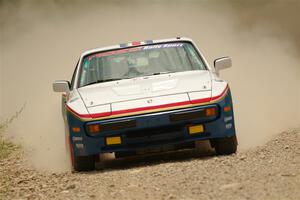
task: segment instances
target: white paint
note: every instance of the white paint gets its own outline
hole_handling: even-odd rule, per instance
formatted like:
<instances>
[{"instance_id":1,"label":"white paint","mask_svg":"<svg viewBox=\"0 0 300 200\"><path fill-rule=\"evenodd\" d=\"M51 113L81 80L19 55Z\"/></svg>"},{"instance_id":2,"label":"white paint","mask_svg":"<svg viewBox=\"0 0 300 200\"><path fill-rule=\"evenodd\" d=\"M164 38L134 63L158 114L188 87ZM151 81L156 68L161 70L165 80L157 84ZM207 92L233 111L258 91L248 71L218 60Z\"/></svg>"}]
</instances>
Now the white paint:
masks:
<instances>
[{"instance_id":1,"label":"white paint","mask_svg":"<svg viewBox=\"0 0 300 200\"><path fill-rule=\"evenodd\" d=\"M126 101L124 102L112 103L112 109L113 113L114 111L125 110L135 108L147 107L163 105L167 104L180 102L185 101L189 101L189 99L187 93L182 93L184 94L176 94L172 95L146 98L134 100Z\"/></svg>"}]
</instances>

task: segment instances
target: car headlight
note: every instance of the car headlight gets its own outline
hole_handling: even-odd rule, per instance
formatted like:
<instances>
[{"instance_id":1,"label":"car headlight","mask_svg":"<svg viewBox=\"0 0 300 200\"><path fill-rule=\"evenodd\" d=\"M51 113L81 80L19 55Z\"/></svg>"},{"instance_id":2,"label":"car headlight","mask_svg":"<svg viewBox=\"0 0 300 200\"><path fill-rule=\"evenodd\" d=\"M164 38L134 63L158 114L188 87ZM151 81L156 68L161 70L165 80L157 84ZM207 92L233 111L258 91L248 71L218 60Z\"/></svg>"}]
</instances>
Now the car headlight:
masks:
<instances>
[{"instance_id":1,"label":"car headlight","mask_svg":"<svg viewBox=\"0 0 300 200\"><path fill-rule=\"evenodd\" d=\"M88 133L94 135L94 134L98 134L101 130L101 125L99 124L90 124L86 126L86 129Z\"/></svg>"}]
</instances>

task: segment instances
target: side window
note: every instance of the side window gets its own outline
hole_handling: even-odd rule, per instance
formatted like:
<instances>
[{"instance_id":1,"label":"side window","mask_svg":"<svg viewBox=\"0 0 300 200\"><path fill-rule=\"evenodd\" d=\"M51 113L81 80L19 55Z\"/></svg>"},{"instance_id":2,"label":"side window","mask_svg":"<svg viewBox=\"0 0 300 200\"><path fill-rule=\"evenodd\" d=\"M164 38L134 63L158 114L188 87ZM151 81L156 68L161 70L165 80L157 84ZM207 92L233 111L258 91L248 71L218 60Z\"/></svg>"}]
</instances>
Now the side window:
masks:
<instances>
[{"instance_id":1,"label":"side window","mask_svg":"<svg viewBox=\"0 0 300 200\"><path fill-rule=\"evenodd\" d=\"M201 70L205 69L205 68L200 60L198 55L197 55L195 51L196 51L193 46L189 44L188 46L187 44L188 55L190 59L190 61L191 61L194 68L196 67L196 69L201 69Z\"/></svg>"},{"instance_id":2,"label":"side window","mask_svg":"<svg viewBox=\"0 0 300 200\"><path fill-rule=\"evenodd\" d=\"M88 83L89 77L89 68L90 62L86 57L83 61L82 67L81 69L81 73L79 82L80 82L79 84L80 86L85 85Z\"/></svg>"},{"instance_id":3,"label":"side window","mask_svg":"<svg viewBox=\"0 0 300 200\"><path fill-rule=\"evenodd\" d=\"M79 59L76 65L76 67L73 73L71 81L71 90L75 89L74 88L75 77L77 70L79 62Z\"/></svg>"}]
</instances>

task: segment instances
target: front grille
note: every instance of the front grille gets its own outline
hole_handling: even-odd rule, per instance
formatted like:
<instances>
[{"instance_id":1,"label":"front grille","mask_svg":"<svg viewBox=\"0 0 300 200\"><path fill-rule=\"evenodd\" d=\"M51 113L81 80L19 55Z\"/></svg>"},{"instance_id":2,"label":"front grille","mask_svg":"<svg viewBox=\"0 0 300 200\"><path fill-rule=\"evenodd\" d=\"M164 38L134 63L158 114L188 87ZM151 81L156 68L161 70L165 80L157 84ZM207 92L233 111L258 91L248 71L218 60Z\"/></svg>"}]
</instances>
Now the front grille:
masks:
<instances>
[{"instance_id":1,"label":"front grille","mask_svg":"<svg viewBox=\"0 0 300 200\"><path fill-rule=\"evenodd\" d=\"M182 132L184 127L176 125L174 126L170 126L162 127L147 129L133 131L127 132L125 134L127 138L133 138L146 137L150 137L156 135L162 135L174 132Z\"/></svg>"},{"instance_id":2,"label":"front grille","mask_svg":"<svg viewBox=\"0 0 300 200\"><path fill-rule=\"evenodd\" d=\"M109 122L101 124L102 131L111 131L124 129L137 127L136 126L136 121L134 120L126 120L122 121L114 122Z\"/></svg>"}]
</instances>

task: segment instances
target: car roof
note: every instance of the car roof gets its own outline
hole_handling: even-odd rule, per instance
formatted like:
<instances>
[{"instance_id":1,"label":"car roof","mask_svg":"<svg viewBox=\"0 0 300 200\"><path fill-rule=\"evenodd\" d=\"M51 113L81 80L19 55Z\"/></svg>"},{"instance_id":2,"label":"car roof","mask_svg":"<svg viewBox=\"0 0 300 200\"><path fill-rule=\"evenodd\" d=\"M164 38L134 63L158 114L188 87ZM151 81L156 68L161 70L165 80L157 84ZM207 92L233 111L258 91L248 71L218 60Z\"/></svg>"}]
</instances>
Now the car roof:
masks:
<instances>
[{"instance_id":1,"label":"car roof","mask_svg":"<svg viewBox=\"0 0 300 200\"><path fill-rule=\"evenodd\" d=\"M135 42L127 43L120 44L111 46L104 47L92 49L86 51L81 54L81 58L87 55L92 54L97 52L106 51L110 50L119 49L136 46L151 44L163 43L167 42L171 42L186 41L193 42L192 39L184 37L178 37L174 38L165 39L155 40L147 40ZM138 45L134 44L137 43Z\"/></svg>"}]
</instances>

